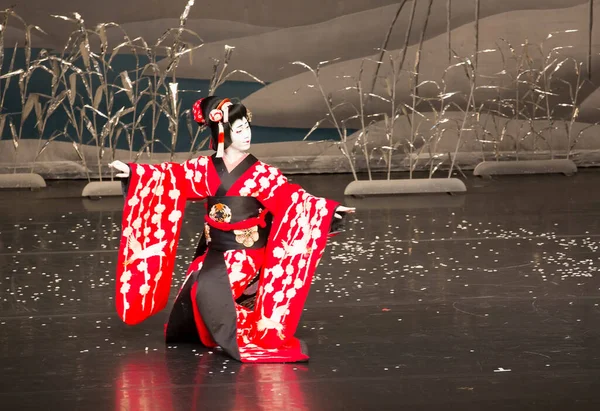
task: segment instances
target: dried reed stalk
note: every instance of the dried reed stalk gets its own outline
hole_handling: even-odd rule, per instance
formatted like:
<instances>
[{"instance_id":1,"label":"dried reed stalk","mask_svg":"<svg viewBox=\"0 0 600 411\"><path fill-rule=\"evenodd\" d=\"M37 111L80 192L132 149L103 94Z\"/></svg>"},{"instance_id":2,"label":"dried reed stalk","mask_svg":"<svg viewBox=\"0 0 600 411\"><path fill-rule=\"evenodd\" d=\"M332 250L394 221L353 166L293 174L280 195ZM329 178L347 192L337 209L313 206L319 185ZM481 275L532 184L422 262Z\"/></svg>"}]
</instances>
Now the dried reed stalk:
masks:
<instances>
[{"instance_id":1,"label":"dried reed stalk","mask_svg":"<svg viewBox=\"0 0 600 411\"><path fill-rule=\"evenodd\" d=\"M452 11L451 13L452 7L452 0L447 0L446 7L446 32L447 36L448 58L448 65L450 65L452 61L452 46L451 21Z\"/></svg>"},{"instance_id":2,"label":"dried reed stalk","mask_svg":"<svg viewBox=\"0 0 600 411\"><path fill-rule=\"evenodd\" d=\"M383 58L388 46L389 40L393 31L393 30L402 10L408 0L403 0L400 4L392 21L389 27L381 47L379 56L377 61L383 61ZM380 65L377 65L372 81L369 91L371 93L375 92L374 91L380 68Z\"/></svg>"},{"instance_id":3,"label":"dried reed stalk","mask_svg":"<svg viewBox=\"0 0 600 411\"><path fill-rule=\"evenodd\" d=\"M594 0L589 0L589 13L588 36L588 51L587 62L588 80L592 81L592 59L593 33L594 11Z\"/></svg>"},{"instance_id":4,"label":"dried reed stalk","mask_svg":"<svg viewBox=\"0 0 600 411\"><path fill-rule=\"evenodd\" d=\"M421 33L419 43L418 49L416 54L415 63L415 70L414 68L415 76L415 81L418 85L419 81L419 75L421 56L424 41L429 20L431 13L432 6L433 0L429 0L428 6L425 19ZM418 93L418 88L416 88L415 92Z\"/></svg>"},{"instance_id":5,"label":"dried reed stalk","mask_svg":"<svg viewBox=\"0 0 600 411\"><path fill-rule=\"evenodd\" d=\"M335 110L339 107L333 104L333 95L325 93L325 91L320 80L319 72L322 67L336 60L332 60L320 62L314 69L306 63L299 61L292 62L291 64L300 66L310 71L313 75L315 82L312 88L316 88L320 93L327 108L327 116L323 119L317 122L305 137L305 139L326 120L330 121L334 126L339 136L338 147L349 163L355 182L358 178L356 170L347 142L347 130L345 126L337 116Z\"/></svg>"},{"instance_id":6,"label":"dried reed stalk","mask_svg":"<svg viewBox=\"0 0 600 411\"><path fill-rule=\"evenodd\" d=\"M479 44L479 33L480 11L480 0L475 0L475 36L475 40L474 63L474 68L475 70L474 75L476 76L478 71L478 66ZM476 77L475 81L476 83Z\"/></svg>"}]
</instances>

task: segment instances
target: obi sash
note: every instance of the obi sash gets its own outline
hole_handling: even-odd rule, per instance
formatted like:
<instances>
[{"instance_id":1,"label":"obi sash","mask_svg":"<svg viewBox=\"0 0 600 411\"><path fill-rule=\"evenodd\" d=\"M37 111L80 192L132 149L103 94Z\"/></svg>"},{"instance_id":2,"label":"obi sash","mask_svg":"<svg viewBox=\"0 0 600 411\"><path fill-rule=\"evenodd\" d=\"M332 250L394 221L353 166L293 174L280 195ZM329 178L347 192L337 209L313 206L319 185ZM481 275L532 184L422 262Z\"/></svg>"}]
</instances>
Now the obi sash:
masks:
<instances>
[{"instance_id":1,"label":"obi sash","mask_svg":"<svg viewBox=\"0 0 600 411\"><path fill-rule=\"evenodd\" d=\"M218 251L265 248L271 227L272 216L256 198L240 196L212 196L207 198L207 213L205 217L205 235L208 248Z\"/></svg>"}]
</instances>

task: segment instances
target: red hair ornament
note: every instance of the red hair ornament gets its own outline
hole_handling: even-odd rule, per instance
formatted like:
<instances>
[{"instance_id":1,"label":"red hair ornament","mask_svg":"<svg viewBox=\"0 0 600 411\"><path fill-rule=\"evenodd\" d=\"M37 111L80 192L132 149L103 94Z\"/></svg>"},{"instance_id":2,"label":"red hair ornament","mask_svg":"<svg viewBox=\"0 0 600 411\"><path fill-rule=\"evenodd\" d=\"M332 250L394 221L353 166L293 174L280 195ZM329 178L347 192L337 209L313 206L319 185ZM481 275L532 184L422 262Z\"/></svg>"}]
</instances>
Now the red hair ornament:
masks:
<instances>
[{"instance_id":1,"label":"red hair ornament","mask_svg":"<svg viewBox=\"0 0 600 411\"><path fill-rule=\"evenodd\" d=\"M225 99L220 102L218 106L209 113L209 120L214 123L218 123L218 143L216 157L223 157L224 153L224 123L229 123L228 112L229 108L232 104L229 99ZM202 113L201 106L202 98L194 103L193 109L194 119L198 124L205 125L206 121ZM211 139L211 149L213 148Z\"/></svg>"},{"instance_id":2,"label":"red hair ornament","mask_svg":"<svg viewBox=\"0 0 600 411\"><path fill-rule=\"evenodd\" d=\"M192 110L194 119L198 124L203 125L205 124L205 120L202 113L201 107L201 103L204 99L203 98L198 100L194 103Z\"/></svg>"}]
</instances>

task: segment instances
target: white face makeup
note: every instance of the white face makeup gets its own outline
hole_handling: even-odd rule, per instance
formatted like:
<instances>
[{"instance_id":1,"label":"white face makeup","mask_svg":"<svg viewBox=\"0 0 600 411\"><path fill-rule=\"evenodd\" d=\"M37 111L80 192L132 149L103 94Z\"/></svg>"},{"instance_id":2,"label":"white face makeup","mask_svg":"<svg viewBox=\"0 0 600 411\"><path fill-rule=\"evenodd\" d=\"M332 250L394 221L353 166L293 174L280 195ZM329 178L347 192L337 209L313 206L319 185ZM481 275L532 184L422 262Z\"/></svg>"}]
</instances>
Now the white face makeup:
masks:
<instances>
[{"instance_id":1,"label":"white face makeup","mask_svg":"<svg viewBox=\"0 0 600 411\"><path fill-rule=\"evenodd\" d=\"M247 119L245 117L234 121L231 125L231 143L230 147L238 151L245 152L250 148L251 138L251 132L250 125Z\"/></svg>"}]
</instances>

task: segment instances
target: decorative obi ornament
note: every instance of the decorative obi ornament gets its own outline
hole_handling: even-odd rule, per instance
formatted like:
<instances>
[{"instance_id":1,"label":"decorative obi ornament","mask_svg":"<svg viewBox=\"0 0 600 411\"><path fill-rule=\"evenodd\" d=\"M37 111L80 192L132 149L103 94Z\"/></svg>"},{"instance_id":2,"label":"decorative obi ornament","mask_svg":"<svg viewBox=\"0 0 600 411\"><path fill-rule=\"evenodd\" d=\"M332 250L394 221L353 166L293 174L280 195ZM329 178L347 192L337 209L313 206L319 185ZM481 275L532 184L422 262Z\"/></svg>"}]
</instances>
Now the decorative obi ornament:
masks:
<instances>
[{"instance_id":1,"label":"decorative obi ornament","mask_svg":"<svg viewBox=\"0 0 600 411\"><path fill-rule=\"evenodd\" d=\"M246 247L252 247L255 242L259 240L258 226L254 226L247 229L237 230L232 230L235 235L235 239L237 243L242 244Z\"/></svg>"},{"instance_id":2,"label":"decorative obi ornament","mask_svg":"<svg viewBox=\"0 0 600 411\"><path fill-rule=\"evenodd\" d=\"M229 223L231 221L232 215L231 209L227 205L220 203L216 203L218 204L213 205L210 210L209 215L211 219L217 222L225 223Z\"/></svg>"}]
</instances>

